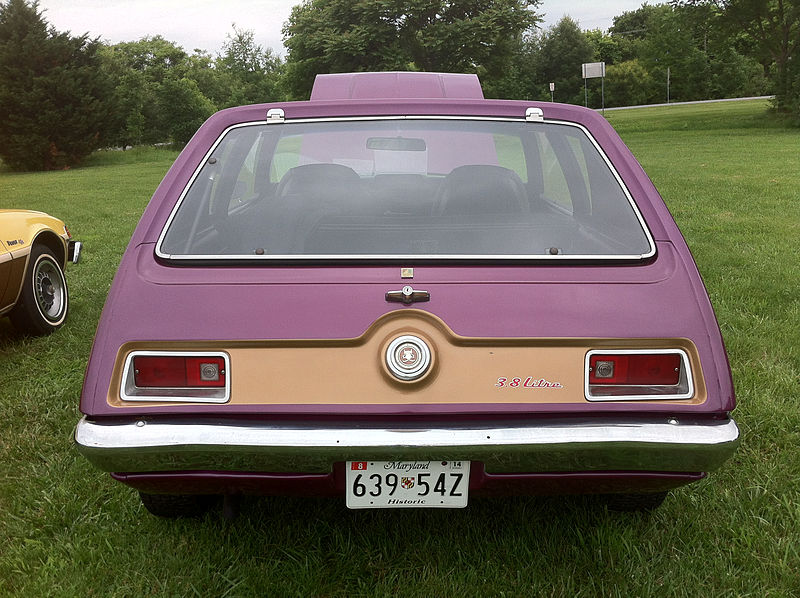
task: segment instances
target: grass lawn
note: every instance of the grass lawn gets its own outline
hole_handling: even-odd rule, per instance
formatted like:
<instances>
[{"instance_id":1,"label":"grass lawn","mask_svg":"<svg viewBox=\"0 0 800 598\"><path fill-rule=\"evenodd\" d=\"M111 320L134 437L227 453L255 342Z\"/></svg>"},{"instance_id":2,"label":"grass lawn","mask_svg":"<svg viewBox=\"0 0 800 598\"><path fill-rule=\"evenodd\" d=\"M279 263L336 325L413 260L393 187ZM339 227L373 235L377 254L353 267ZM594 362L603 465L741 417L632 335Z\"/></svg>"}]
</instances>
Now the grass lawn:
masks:
<instances>
[{"instance_id":1,"label":"grass lawn","mask_svg":"<svg viewBox=\"0 0 800 598\"><path fill-rule=\"evenodd\" d=\"M535 596L800 596L800 132L774 124L763 101L607 111L608 116L657 185L689 242L711 295L729 350L739 402L735 415L744 437L736 456L707 480L672 493L661 508L650 515L610 513L586 498L525 498L473 500L467 510L349 512L336 500L267 498L245 500L241 517L229 523L216 514L192 521L166 521L147 515L134 493L91 467L72 447L71 435L78 418L78 397L96 323L121 254L150 195L176 155L166 149L97 153L83 169L41 174L0 173L0 208L38 208L64 219L86 248L81 265L68 268L72 302L68 325L48 339L19 337L5 320L0 320L0 521L0 596Z\"/></svg>"}]
</instances>

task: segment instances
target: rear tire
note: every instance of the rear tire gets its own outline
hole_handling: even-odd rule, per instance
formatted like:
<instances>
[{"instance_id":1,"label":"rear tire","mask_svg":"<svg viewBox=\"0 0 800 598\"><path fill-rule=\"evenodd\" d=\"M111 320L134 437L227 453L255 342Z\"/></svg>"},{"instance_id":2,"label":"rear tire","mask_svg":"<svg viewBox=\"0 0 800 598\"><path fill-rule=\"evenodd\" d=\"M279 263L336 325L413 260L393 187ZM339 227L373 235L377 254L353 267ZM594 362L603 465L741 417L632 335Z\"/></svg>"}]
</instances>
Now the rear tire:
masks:
<instances>
[{"instance_id":1,"label":"rear tire","mask_svg":"<svg viewBox=\"0 0 800 598\"><path fill-rule=\"evenodd\" d=\"M200 517L210 510L220 498L215 495L190 495L168 494L152 494L139 492L141 501L145 508L153 515L165 518L185 518Z\"/></svg>"},{"instance_id":2,"label":"rear tire","mask_svg":"<svg viewBox=\"0 0 800 598\"><path fill-rule=\"evenodd\" d=\"M62 326L67 317L69 300L66 280L61 266L51 250L42 245L34 245L31 251L18 303L9 315L14 326L21 331L36 335L47 335Z\"/></svg>"},{"instance_id":3,"label":"rear tire","mask_svg":"<svg viewBox=\"0 0 800 598\"><path fill-rule=\"evenodd\" d=\"M661 492L634 494L635 493L603 495L603 499L609 510L624 512L645 512L653 510L659 507L665 499L668 493L665 491Z\"/></svg>"}]
</instances>

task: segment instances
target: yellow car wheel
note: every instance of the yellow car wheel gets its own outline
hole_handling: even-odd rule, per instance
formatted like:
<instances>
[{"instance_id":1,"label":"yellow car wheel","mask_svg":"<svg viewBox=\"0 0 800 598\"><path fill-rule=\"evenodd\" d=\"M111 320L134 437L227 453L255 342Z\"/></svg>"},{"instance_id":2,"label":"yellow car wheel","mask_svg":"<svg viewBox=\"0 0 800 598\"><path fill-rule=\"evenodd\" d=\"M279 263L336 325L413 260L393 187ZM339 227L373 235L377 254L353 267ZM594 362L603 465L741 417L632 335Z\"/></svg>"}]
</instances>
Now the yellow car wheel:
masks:
<instances>
[{"instance_id":1,"label":"yellow car wheel","mask_svg":"<svg viewBox=\"0 0 800 598\"><path fill-rule=\"evenodd\" d=\"M46 246L36 245L31 252L23 286L18 304L10 314L11 322L20 330L31 334L42 335L51 333L64 323L68 312L68 292L66 280L63 271L56 258Z\"/></svg>"}]
</instances>

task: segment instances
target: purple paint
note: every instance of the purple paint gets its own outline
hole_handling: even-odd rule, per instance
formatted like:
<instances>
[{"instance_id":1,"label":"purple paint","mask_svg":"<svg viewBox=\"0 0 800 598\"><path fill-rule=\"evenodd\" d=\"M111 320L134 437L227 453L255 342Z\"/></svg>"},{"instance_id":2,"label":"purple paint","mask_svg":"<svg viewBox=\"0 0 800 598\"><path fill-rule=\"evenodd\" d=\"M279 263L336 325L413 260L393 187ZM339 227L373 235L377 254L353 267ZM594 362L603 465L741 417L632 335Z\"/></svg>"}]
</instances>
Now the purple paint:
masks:
<instances>
[{"instance_id":1,"label":"purple paint","mask_svg":"<svg viewBox=\"0 0 800 598\"><path fill-rule=\"evenodd\" d=\"M421 418L444 415L476 420L489 417L618 414L640 417L670 415L698 421L726 418L736 402L724 345L708 296L688 248L666 206L640 165L606 120L596 112L571 105L484 99L476 76L421 73L380 73L319 76L311 101L248 106L224 110L211 117L188 144L156 190L135 231L123 257L100 320L82 391L81 412L96 420L179 414L190 417L240 415L288 419L308 416L382 419ZM265 120L268 109L282 108L286 119L402 116L488 117L522 119L529 107L541 108L547 120L576 123L586 128L615 166L656 242L657 256L641 262L615 265L583 263L490 264L403 263L415 269L413 285L430 291L430 301L409 306L385 301L384 294L400 284L398 264L202 266L165 264L154 256L155 245L180 195L211 146L228 127ZM439 316L457 335L469 337L516 338L687 338L697 347L709 398L703 405L620 403L425 405L424 401L402 405L188 405L112 407L105 402L118 349L132 341L208 341L282 339L350 339L361 336L378 318L394 310L418 309ZM249 472L171 472L115 474L116 479L146 492L232 492L341 494L343 484L338 464L332 474L319 476ZM512 490L526 493L660 491L700 478L697 473L622 472L492 475L475 466L471 484L476 491L491 494Z\"/></svg>"},{"instance_id":2,"label":"purple paint","mask_svg":"<svg viewBox=\"0 0 800 598\"><path fill-rule=\"evenodd\" d=\"M461 98L484 99L483 92L477 75L470 74L399 72L383 72L379 73L346 73L317 75L311 94L311 101L367 99L379 97L388 98Z\"/></svg>"},{"instance_id":3,"label":"purple paint","mask_svg":"<svg viewBox=\"0 0 800 598\"><path fill-rule=\"evenodd\" d=\"M343 497L345 490L344 463L337 463L330 474L287 474L283 473L198 471L159 473L111 473L114 479L142 492L158 494L180 493L191 494L237 494L254 495ZM705 478L703 473L639 472L602 472L511 474L487 474L481 464L475 461L471 468L469 488L471 497L530 495L597 494L662 492Z\"/></svg>"}]
</instances>

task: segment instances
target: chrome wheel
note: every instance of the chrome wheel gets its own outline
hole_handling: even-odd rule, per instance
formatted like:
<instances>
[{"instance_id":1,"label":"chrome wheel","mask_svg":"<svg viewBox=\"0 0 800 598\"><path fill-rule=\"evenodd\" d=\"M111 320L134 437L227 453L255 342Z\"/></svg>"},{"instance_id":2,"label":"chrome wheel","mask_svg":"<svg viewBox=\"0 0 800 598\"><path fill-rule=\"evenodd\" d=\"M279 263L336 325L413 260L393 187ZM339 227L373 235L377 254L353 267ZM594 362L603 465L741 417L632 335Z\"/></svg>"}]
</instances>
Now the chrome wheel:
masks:
<instances>
[{"instance_id":1,"label":"chrome wheel","mask_svg":"<svg viewBox=\"0 0 800 598\"><path fill-rule=\"evenodd\" d=\"M34 293L37 306L42 316L52 323L57 323L63 318L66 301L66 283L62 271L54 261L47 255L42 255L35 266L34 273Z\"/></svg>"},{"instance_id":2,"label":"chrome wheel","mask_svg":"<svg viewBox=\"0 0 800 598\"><path fill-rule=\"evenodd\" d=\"M48 247L35 244L28 259L27 268L17 304L9 314L11 321L18 330L31 334L38 335L50 334L62 325L67 318L69 301L67 283L62 269L57 258Z\"/></svg>"}]
</instances>

